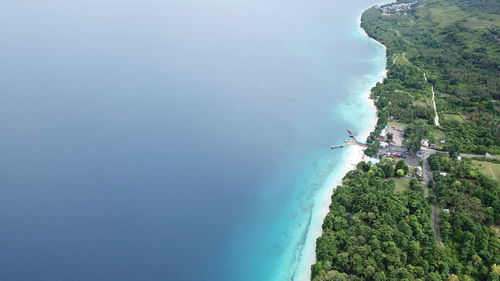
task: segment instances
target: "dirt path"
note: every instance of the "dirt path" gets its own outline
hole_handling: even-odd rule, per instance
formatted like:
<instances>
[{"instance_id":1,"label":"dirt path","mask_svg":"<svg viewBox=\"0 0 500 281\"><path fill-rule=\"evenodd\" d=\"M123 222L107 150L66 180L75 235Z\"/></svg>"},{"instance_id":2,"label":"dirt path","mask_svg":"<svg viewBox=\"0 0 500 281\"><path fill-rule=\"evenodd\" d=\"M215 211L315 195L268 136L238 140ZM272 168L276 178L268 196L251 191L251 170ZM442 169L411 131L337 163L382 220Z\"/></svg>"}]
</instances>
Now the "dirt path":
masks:
<instances>
[{"instance_id":1,"label":"dirt path","mask_svg":"<svg viewBox=\"0 0 500 281\"><path fill-rule=\"evenodd\" d=\"M434 123L435 121L435 126L439 126L438 127L440 126L439 118L439 114L438 116L435 100L435 94L433 86L431 85L432 96L432 100L435 114Z\"/></svg>"},{"instance_id":2,"label":"dirt path","mask_svg":"<svg viewBox=\"0 0 500 281\"><path fill-rule=\"evenodd\" d=\"M440 126L439 118L439 114L438 116L435 100L435 94L433 85L431 85L432 99L433 106L435 114L434 120L435 126ZM427 78L425 72L424 73L424 78L427 83Z\"/></svg>"}]
</instances>

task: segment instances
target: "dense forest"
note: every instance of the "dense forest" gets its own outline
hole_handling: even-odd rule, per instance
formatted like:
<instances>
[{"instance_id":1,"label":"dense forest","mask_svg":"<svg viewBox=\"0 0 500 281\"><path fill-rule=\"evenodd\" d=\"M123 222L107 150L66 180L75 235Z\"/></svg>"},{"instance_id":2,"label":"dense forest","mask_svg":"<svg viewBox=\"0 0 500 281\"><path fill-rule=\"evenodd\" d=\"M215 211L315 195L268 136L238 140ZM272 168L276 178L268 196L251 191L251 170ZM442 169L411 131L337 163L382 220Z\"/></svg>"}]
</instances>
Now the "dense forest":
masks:
<instances>
[{"instance_id":1,"label":"dense forest","mask_svg":"<svg viewBox=\"0 0 500 281\"><path fill-rule=\"evenodd\" d=\"M445 177L437 176L436 185L438 192L437 201L450 212L443 212L441 221L444 246L438 245L435 240L431 224L431 209L428 203L433 197L423 198L424 188L417 180L411 179L408 190L396 191L395 180L398 176L397 171L403 164L388 159L374 166L363 163L358 164L358 168L348 173L332 197L332 204L323 225L324 234L317 241L317 262L312 268L313 281L342 280L499 280L500 268L500 242L491 226L500 221L500 191L496 182L472 169L467 161L452 160L447 157L436 154L430 161L435 172L449 171Z\"/></svg>"},{"instance_id":2,"label":"dense forest","mask_svg":"<svg viewBox=\"0 0 500 281\"><path fill-rule=\"evenodd\" d=\"M329 213L323 224L323 234L317 241L317 262L312 267L312 281L355 280L500 280L500 184L495 178L500 174L500 160L494 160L457 158L459 153L500 154L499 100L500 92L500 2L496 0L406 0L366 10L362 17L362 26L371 37L383 43L387 48L388 77L372 89L372 96L378 109L378 124L366 141L373 144L364 152L372 157L378 150L378 137L382 129L391 122L405 123L404 144L414 152L420 149L422 139L441 144L435 149L443 151L431 155L426 163L431 174L429 181L425 181L401 161L386 159L375 165L360 162L356 169L348 173L333 194ZM433 89L440 125L435 124L432 97Z\"/></svg>"},{"instance_id":3,"label":"dense forest","mask_svg":"<svg viewBox=\"0 0 500 281\"><path fill-rule=\"evenodd\" d=\"M372 96L376 101L382 125L391 119L408 123L421 122L432 124L434 116L431 98L431 85L436 93L436 106L441 122L441 126L428 133L427 138L444 138L456 147L459 152L482 154L487 153L500 154L499 100L500 96L500 24L499 1L477 0L420 0L409 5L408 9L392 14L388 14L378 7L371 8L362 15L362 26L369 35L387 46L387 54L388 78L373 89ZM376 130L369 141L376 137Z\"/></svg>"}]
</instances>

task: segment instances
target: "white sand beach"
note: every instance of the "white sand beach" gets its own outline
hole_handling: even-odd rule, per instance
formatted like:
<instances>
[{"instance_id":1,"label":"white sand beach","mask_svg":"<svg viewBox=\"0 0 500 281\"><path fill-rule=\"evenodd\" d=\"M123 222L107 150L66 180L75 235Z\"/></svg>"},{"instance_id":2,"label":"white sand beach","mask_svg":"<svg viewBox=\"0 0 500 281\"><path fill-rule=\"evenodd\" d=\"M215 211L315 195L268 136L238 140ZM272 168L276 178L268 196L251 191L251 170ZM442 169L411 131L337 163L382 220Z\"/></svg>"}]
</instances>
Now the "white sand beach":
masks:
<instances>
[{"instance_id":1,"label":"white sand beach","mask_svg":"<svg viewBox=\"0 0 500 281\"><path fill-rule=\"evenodd\" d=\"M347 156L346 162L342 170L331 178L330 188L325 191L317 209L317 213L313 214L313 223L311 223L311 231L310 229L308 240L314 239L314 247L311 249L306 249L304 254L309 266L306 271L297 276L299 280L310 280L310 266L316 262L316 255L315 251L316 239L322 235L322 224L329 211L329 207L331 203L331 197L337 186L339 186L342 182L343 177L350 171L356 168L357 164L362 161L368 161L369 157L364 154L365 147L353 145L348 147L346 152ZM357 137L360 141L364 141L375 128L377 123L377 117L371 118L362 121L370 123L366 127L370 129L361 132ZM371 98L371 88L359 97L364 99L369 106L371 112L376 112L376 108L374 102ZM365 38L372 41L383 48L384 55L386 51L386 47L379 42L368 36L364 29L360 28L360 31ZM385 68L379 75L377 82L382 82L387 76L387 69ZM385 61L385 54L382 59ZM361 18L359 18L359 22L361 23Z\"/></svg>"}]
</instances>

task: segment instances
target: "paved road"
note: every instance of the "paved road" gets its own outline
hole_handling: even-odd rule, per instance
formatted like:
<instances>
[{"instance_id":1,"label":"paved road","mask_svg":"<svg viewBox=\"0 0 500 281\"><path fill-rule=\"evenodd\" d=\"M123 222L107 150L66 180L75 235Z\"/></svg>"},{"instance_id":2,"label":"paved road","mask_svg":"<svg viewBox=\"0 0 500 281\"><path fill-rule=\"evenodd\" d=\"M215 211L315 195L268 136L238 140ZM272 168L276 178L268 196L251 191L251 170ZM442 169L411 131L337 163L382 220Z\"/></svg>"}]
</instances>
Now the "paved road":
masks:
<instances>
[{"instance_id":1,"label":"paved road","mask_svg":"<svg viewBox=\"0 0 500 281\"><path fill-rule=\"evenodd\" d=\"M500 156L494 156L487 153L485 154L487 155L480 155L468 154L460 153L459 156L463 158L480 158L491 159L495 159L500 160Z\"/></svg>"},{"instance_id":2,"label":"paved road","mask_svg":"<svg viewBox=\"0 0 500 281\"><path fill-rule=\"evenodd\" d=\"M430 180L432 180L433 175L430 167L428 163L428 158L433 154L439 152L433 149L425 148L424 148L422 152L423 166L423 180L424 186L427 185ZM439 217L438 219L439 214L438 209L437 202L433 202L433 220L435 236L436 241L438 245L442 247L443 245L440 232L439 223ZM434 187L432 191L435 196L435 191Z\"/></svg>"}]
</instances>

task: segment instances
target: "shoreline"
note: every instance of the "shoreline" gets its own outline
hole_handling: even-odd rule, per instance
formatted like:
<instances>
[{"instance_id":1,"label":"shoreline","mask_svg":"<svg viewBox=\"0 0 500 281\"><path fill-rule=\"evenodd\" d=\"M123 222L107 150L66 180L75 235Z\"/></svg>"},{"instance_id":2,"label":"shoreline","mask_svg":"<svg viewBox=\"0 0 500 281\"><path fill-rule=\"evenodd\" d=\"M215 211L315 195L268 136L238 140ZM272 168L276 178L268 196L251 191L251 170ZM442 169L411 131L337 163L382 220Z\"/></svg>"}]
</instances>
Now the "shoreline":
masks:
<instances>
[{"instance_id":1,"label":"shoreline","mask_svg":"<svg viewBox=\"0 0 500 281\"><path fill-rule=\"evenodd\" d=\"M334 181L328 183L329 188L326 188L324 194L320 195L321 201L319 203L317 214L312 214L315 218L320 219L320 223L313 226L309 233L311 237L308 239L314 239L314 247L311 251L311 253L305 253L307 262L306 272L301 279L309 281L311 280L311 266L316 263L316 240L323 234L323 230L322 226L325 219L330 210L331 198L337 187L342 184L342 180L348 172L356 168L357 164L362 161L368 161L369 157L364 154L365 147L357 146L349 146L345 153L347 155L343 167L335 177ZM383 53L383 58L384 70L377 75L378 79L368 90L358 97L366 102L371 111L375 113L374 118L370 120L366 130L359 134L358 139L365 140L375 128L378 121L377 110L374 101L371 97L372 88L378 83L382 83L387 76L387 63L386 54L387 50L386 46L368 35L366 31L361 26L361 15L358 19L359 28L358 30L364 38L371 41L380 47L382 47Z\"/></svg>"}]
</instances>

